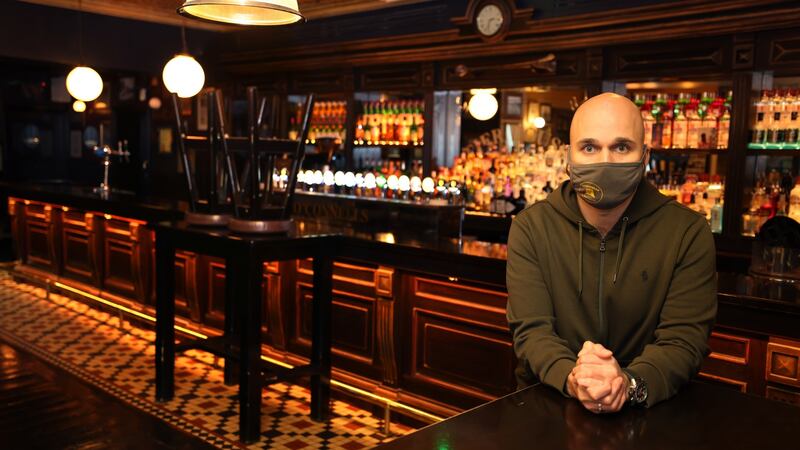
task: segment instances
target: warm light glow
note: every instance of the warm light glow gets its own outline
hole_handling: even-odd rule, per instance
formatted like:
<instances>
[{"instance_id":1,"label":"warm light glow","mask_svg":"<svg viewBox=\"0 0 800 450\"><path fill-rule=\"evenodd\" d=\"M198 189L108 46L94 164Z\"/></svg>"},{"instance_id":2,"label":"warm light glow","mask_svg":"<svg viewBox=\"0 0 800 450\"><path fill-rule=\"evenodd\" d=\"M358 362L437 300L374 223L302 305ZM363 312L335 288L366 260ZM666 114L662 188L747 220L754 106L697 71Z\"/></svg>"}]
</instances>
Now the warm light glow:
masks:
<instances>
[{"instance_id":1,"label":"warm light glow","mask_svg":"<svg viewBox=\"0 0 800 450\"><path fill-rule=\"evenodd\" d=\"M375 394L347 384L337 380L330 380L331 385L337 387L347 390L367 398L373 399L395 408L404 410L433 422L443 421L444 418L425 412L399 402ZM83 297L114 308L131 315L155 324L156 320L155 317L107 300L87 292L56 281L52 284L58 288L77 294ZM210 336L176 324L174 327L175 330L192 336L201 339L208 339ZM291 370L294 366L284 361L278 360L262 354L260 359ZM29 200L23 200L27 204ZM391 239L395 239L393 235ZM300 223L301 226L305 224Z\"/></svg>"},{"instance_id":2,"label":"warm light glow","mask_svg":"<svg viewBox=\"0 0 800 450\"><path fill-rule=\"evenodd\" d=\"M102 92L103 86L103 81L99 74L92 68L84 66L77 66L69 73L66 79L66 86L67 90L72 97L84 102L89 102L98 98Z\"/></svg>"},{"instance_id":3,"label":"warm light glow","mask_svg":"<svg viewBox=\"0 0 800 450\"><path fill-rule=\"evenodd\" d=\"M344 183L346 187L351 188L355 186L356 184L356 177L354 173L352 172L346 172L344 178Z\"/></svg>"},{"instance_id":4,"label":"warm light glow","mask_svg":"<svg viewBox=\"0 0 800 450\"><path fill-rule=\"evenodd\" d=\"M491 119L497 113L498 107L498 102L496 98L492 93L493 89L481 90L475 89L470 92L474 94L473 95L469 102L468 107L469 112L476 120L485 121Z\"/></svg>"},{"instance_id":5,"label":"warm light glow","mask_svg":"<svg viewBox=\"0 0 800 450\"><path fill-rule=\"evenodd\" d=\"M330 186L334 184L335 178L334 174L332 171L328 170L324 172L323 177L323 181L325 185Z\"/></svg>"},{"instance_id":6,"label":"warm light glow","mask_svg":"<svg viewBox=\"0 0 800 450\"><path fill-rule=\"evenodd\" d=\"M205 80L205 76L203 68L194 58L188 55L182 54L174 57L165 65L162 74L164 84L168 91L172 93L176 93L180 98L188 98L196 95L203 87Z\"/></svg>"},{"instance_id":7,"label":"warm light glow","mask_svg":"<svg viewBox=\"0 0 800 450\"><path fill-rule=\"evenodd\" d=\"M148 106L152 109L157 110L161 108L162 104L162 102L160 98L156 97L151 97L148 102Z\"/></svg>"},{"instance_id":8,"label":"warm light glow","mask_svg":"<svg viewBox=\"0 0 800 450\"><path fill-rule=\"evenodd\" d=\"M345 173L341 171L337 171L334 175L334 183L335 185L340 187L344 185L344 181Z\"/></svg>"},{"instance_id":9,"label":"warm light glow","mask_svg":"<svg viewBox=\"0 0 800 450\"><path fill-rule=\"evenodd\" d=\"M425 177L422 182L422 190L426 193L432 193L434 190L435 184L433 179L429 177Z\"/></svg>"},{"instance_id":10,"label":"warm light glow","mask_svg":"<svg viewBox=\"0 0 800 450\"><path fill-rule=\"evenodd\" d=\"M410 190L410 180L408 176L404 175L403 175L399 177L398 184L399 189L404 192Z\"/></svg>"},{"instance_id":11,"label":"warm light glow","mask_svg":"<svg viewBox=\"0 0 800 450\"><path fill-rule=\"evenodd\" d=\"M83 101L77 100L72 105L74 111L80 113L85 111L86 109L86 105Z\"/></svg>"},{"instance_id":12,"label":"warm light glow","mask_svg":"<svg viewBox=\"0 0 800 450\"><path fill-rule=\"evenodd\" d=\"M546 124L545 118L541 117L535 117L532 121L533 126L538 129L539 129L543 128Z\"/></svg>"},{"instance_id":13,"label":"warm light glow","mask_svg":"<svg viewBox=\"0 0 800 450\"><path fill-rule=\"evenodd\" d=\"M293 23L304 19L299 9L297 0L186 0L178 10L180 14L211 21L233 24L257 26L284 25Z\"/></svg>"}]
</instances>

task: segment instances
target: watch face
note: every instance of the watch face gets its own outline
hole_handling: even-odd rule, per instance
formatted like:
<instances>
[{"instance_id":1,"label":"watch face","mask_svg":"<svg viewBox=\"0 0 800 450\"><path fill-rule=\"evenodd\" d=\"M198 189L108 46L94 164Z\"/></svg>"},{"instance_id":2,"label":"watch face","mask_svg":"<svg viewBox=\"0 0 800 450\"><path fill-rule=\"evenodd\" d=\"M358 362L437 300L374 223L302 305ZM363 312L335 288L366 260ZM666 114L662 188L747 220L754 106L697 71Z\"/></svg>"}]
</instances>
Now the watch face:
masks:
<instances>
[{"instance_id":1,"label":"watch face","mask_svg":"<svg viewBox=\"0 0 800 450\"><path fill-rule=\"evenodd\" d=\"M648 395L647 388L645 384L640 382L635 389L634 398L637 404L643 404L646 400Z\"/></svg>"},{"instance_id":2,"label":"watch face","mask_svg":"<svg viewBox=\"0 0 800 450\"><path fill-rule=\"evenodd\" d=\"M500 8L494 4L490 4L483 7L476 16L476 23L478 31L485 36L493 36L500 30L503 24L504 20L503 14Z\"/></svg>"}]
</instances>

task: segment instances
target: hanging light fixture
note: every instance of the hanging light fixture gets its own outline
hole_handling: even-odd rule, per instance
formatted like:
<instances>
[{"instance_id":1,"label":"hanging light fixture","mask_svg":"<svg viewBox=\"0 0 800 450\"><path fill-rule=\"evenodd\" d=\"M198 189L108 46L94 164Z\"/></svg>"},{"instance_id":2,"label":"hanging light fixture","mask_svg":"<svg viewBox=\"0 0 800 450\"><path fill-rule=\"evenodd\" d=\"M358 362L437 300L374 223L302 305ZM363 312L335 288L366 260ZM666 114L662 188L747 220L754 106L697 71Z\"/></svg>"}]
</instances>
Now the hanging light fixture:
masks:
<instances>
[{"instance_id":1,"label":"hanging light fixture","mask_svg":"<svg viewBox=\"0 0 800 450\"><path fill-rule=\"evenodd\" d=\"M95 70L90 67L81 64L71 70L66 79L66 87L71 96L83 102L89 102L98 98L102 92L103 86L103 82L101 77ZM78 13L79 25L79 38L80 60L84 60L82 40L82 32L83 28L82 17L82 2L79 0L79 9Z\"/></svg>"},{"instance_id":2,"label":"hanging light fixture","mask_svg":"<svg viewBox=\"0 0 800 450\"><path fill-rule=\"evenodd\" d=\"M83 101L77 100L72 105L74 111L80 113L85 111L86 109L86 105Z\"/></svg>"},{"instance_id":3,"label":"hanging light fixture","mask_svg":"<svg viewBox=\"0 0 800 450\"><path fill-rule=\"evenodd\" d=\"M242 25L262 26L291 24L305 19L300 12L297 0L185 0L183 4L178 10L180 14L210 21Z\"/></svg>"},{"instance_id":4,"label":"hanging light fixture","mask_svg":"<svg viewBox=\"0 0 800 450\"><path fill-rule=\"evenodd\" d=\"M477 120L484 121L488 120L496 115L498 108L498 102L494 94L496 93L496 89L473 89L469 92L472 96L469 101L468 108L470 115Z\"/></svg>"},{"instance_id":5,"label":"hanging light fixture","mask_svg":"<svg viewBox=\"0 0 800 450\"><path fill-rule=\"evenodd\" d=\"M184 26L182 29L183 53L175 56L165 65L162 74L164 84L168 91L172 93L176 93L179 97L184 98L192 97L196 95L202 90L205 80L205 76L203 68L193 57L188 54Z\"/></svg>"}]
</instances>

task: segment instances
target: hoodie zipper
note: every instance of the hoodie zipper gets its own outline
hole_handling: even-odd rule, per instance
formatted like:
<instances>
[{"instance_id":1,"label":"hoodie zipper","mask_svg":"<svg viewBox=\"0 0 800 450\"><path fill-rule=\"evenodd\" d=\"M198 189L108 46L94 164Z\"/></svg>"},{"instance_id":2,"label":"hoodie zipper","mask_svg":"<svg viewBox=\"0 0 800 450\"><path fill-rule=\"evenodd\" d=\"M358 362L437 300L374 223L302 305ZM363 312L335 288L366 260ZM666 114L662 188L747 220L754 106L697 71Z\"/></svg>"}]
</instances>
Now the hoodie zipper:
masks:
<instances>
[{"instance_id":1,"label":"hoodie zipper","mask_svg":"<svg viewBox=\"0 0 800 450\"><path fill-rule=\"evenodd\" d=\"M606 240L604 236L600 242L599 274L598 281L598 315L601 333L600 334L601 343L605 346L606 324L604 315L603 294L604 259L606 248Z\"/></svg>"}]
</instances>

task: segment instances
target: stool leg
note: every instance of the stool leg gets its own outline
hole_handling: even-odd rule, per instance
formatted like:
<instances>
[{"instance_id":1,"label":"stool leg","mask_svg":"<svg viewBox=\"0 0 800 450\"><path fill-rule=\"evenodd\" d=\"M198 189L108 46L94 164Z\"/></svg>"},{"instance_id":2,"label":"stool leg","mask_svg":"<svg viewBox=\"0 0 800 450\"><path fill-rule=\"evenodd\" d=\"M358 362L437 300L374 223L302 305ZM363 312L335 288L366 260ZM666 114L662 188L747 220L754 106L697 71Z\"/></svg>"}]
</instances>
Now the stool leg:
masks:
<instances>
[{"instance_id":1,"label":"stool leg","mask_svg":"<svg viewBox=\"0 0 800 450\"><path fill-rule=\"evenodd\" d=\"M235 263L234 259L229 256L226 260L225 287L225 308L224 331L224 348L226 355L231 355L233 348L233 344L236 339L236 306L238 293L236 288L237 284L236 276ZM226 356L224 364L224 385L236 385L236 364L233 357Z\"/></svg>"},{"instance_id":2,"label":"stool leg","mask_svg":"<svg viewBox=\"0 0 800 450\"><path fill-rule=\"evenodd\" d=\"M242 294L237 296L237 314L240 325L241 342L240 349L240 384L239 388L240 398L240 439L246 443L259 441L260 436L261 394L262 386L261 363L261 339L262 301L261 289L263 276L262 264L253 254L252 249L248 249L249 256L238 266L240 270L237 274L238 283L242 288Z\"/></svg>"},{"instance_id":3,"label":"stool leg","mask_svg":"<svg viewBox=\"0 0 800 450\"><path fill-rule=\"evenodd\" d=\"M313 261L313 310L312 351L311 364L317 371L311 378L311 419L317 421L326 421L329 414L331 363L331 327L332 275L333 261L329 256L316 256Z\"/></svg>"},{"instance_id":4,"label":"stool leg","mask_svg":"<svg viewBox=\"0 0 800 450\"><path fill-rule=\"evenodd\" d=\"M175 248L164 238L157 235L156 252L156 334L155 348L156 380L156 401L167 401L173 398L174 392L175 338L174 323L175 315L174 292Z\"/></svg>"}]
</instances>

